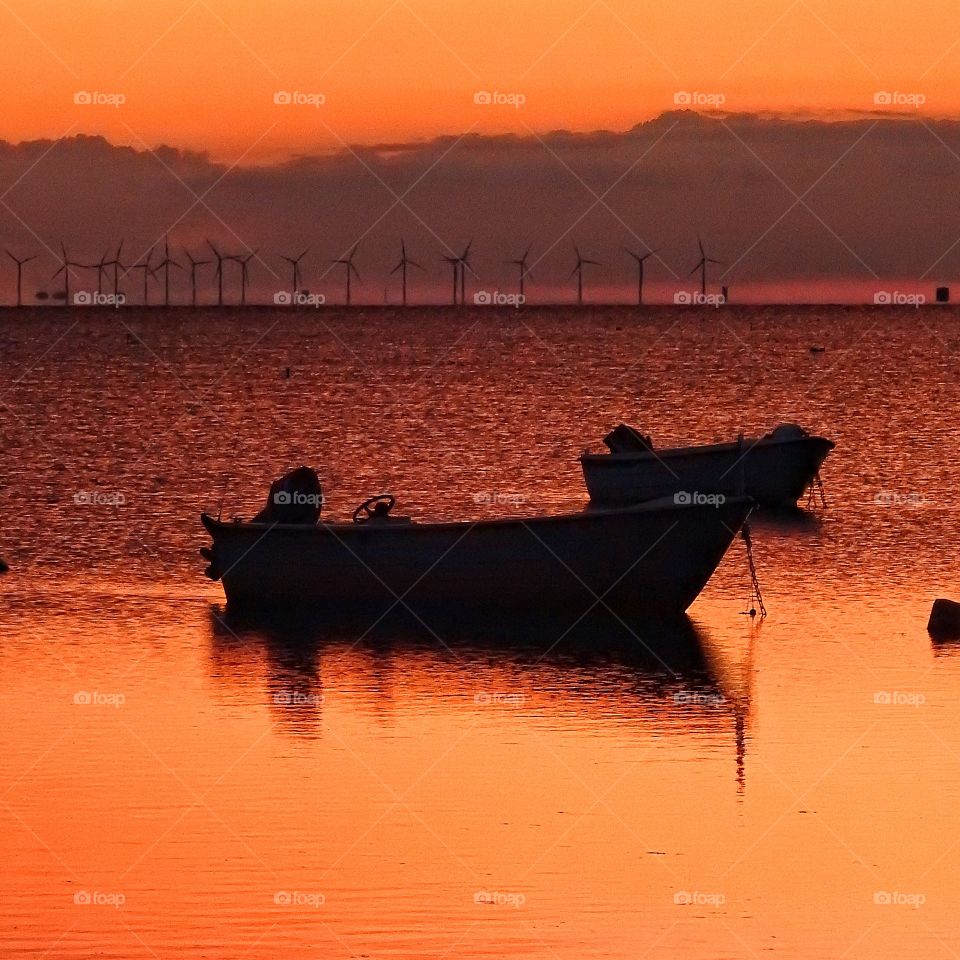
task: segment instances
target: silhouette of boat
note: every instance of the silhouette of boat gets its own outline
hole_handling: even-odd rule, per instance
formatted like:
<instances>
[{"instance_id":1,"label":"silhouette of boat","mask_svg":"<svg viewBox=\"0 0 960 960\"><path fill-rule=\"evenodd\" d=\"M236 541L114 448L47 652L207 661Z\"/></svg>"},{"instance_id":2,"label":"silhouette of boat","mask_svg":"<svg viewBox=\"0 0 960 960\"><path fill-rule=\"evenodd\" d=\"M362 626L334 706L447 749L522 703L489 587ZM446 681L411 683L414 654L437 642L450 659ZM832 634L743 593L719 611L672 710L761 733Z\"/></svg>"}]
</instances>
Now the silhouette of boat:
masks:
<instances>
[{"instance_id":1,"label":"silhouette of boat","mask_svg":"<svg viewBox=\"0 0 960 960\"><path fill-rule=\"evenodd\" d=\"M683 613L706 585L753 506L750 498L732 498L718 506L676 504L669 500L610 510L589 510L574 514L468 522L414 523L388 516L394 498L381 497L357 508L354 523L319 523L221 522L203 513L202 523L213 539L213 548L200 551L211 561L206 575L222 582L230 608L321 608L335 611L404 609L415 614L421 610L570 610L581 614L597 606L624 615L672 617Z\"/></svg>"},{"instance_id":2,"label":"silhouette of boat","mask_svg":"<svg viewBox=\"0 0 960 960\"><path fill-rule=\"evenodd\" d=\"M693 502L708 495L748 496L767 507L794 507L811 484L817 482L820 467L835 444L826 438L811 435L797 425L783 424L763 437L718 444L658 449L647 438L622 424L604 439L611 452L600 454L584 453L580 459L587 488L592 502L607 506L635 503L671 496L682 502Z\"/></svg>"}]
</instances>

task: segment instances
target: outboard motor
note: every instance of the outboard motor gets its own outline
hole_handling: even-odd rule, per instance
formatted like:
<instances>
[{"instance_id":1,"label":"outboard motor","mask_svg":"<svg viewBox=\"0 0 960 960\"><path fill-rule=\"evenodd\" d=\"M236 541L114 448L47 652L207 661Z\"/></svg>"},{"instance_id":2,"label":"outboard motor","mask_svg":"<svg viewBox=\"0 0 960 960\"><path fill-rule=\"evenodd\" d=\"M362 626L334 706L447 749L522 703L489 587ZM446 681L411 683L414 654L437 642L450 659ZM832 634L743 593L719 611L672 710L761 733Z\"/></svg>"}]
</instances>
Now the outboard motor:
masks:
<instances>
[{"instance_id":1,"label":"outboard motor","mask_svg":"<svg viewBox=\"0 0 960 960\"><path fill-rule=\"evenodd\" d=\"M640 453L654 450L652 437L644 435L634 428L622 423L604 437L604 443L612 453Z\"/></svg>"},{"instance_id":2,"label":"outboard motor","mask_svg":"<svg viewBox=\"0 0 960 960\"><path fill-rule=\"evenodd\" d=\"M323 499L322 489L318 475L312 468L301 466L282 476L271 485L266 506L254 517L252 522L266 523L316 525L320 517Z\"/></svg>"}]
</instances>

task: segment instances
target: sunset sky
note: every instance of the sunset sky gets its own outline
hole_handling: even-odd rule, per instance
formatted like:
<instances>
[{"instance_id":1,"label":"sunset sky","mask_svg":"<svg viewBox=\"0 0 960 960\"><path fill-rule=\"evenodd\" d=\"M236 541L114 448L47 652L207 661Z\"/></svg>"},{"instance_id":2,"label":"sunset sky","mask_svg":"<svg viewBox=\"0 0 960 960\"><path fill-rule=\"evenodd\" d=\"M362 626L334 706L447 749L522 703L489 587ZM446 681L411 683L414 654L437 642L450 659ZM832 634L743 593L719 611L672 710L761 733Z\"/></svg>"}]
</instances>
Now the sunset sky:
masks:
<instances>
[{"instance_id":1,"label":"sunset sky","mask_svg":"<svg viewBox=\"0 0 960 960\"><path fill-rule=\"evenodd\" d=\"M944 0L908 5L891 1L830 3L825 0L639 3L620 0L480 0L469 4L444 0L310 0L156 0L148 4L109 0L3 0L0 9L8 77L16 78L3 113L0 135L8 141L98 132L116 143L141 146L163 143L204 150L223 161L263 162L352 143L417 140L444 133L624 129L673 108L677 93L720 95L723 110L826 114L873 110L878 91L922 96L921 111L938 116L960 113L960 7ZM324 105L274 105L277 91L324 95ZM520 94L523 105L474 105L477 91ZM124 103L75 104L76 93L121 94ZM914 111L915 99L891 106Z\"/></svg>"},{"instance_id":2,"label":"sunset sky","mask_svg":"<svg viewBox=\"0 0 960 960\"><path fill-rule=\"evenodd\" d=\"M62 239L87 264L124 238L139 258L164 241L198 251L211 237L232 251L255 252L252 290L269 300L285 274L279 248L312 249L307 282L333 298L330 262L361 242L360 298L381 303L396 295L388 272L403 237L429 266L411 281L427 301L447 298L442 258L471 240L483 282L500 289L515 279L503 262L535 244L536 283L550 300L569 297L570 258L576 242L602 262L591 271L591 286L618 300L634 294L622 247L658 249L649 279L668 302L688 277L702 233L723 265L715 280L739 287L742 297L803 297L785 284L814 277L830 283L826 298L873 297L890 277L928 284L949 280L960 266L954 199L960 186L960 7L936 0L911 8L889 1L830 4L822 1L642 4L613 0L480 0L471 4L433 0L278 1L226 0L92 0L82 5L54 0L0 0L0 20L11 84L0 126L0 243L42 256L29 281L35 290L54 269ZM747 287L779 282L776 292Z\"/></svg>"}]
</instances>

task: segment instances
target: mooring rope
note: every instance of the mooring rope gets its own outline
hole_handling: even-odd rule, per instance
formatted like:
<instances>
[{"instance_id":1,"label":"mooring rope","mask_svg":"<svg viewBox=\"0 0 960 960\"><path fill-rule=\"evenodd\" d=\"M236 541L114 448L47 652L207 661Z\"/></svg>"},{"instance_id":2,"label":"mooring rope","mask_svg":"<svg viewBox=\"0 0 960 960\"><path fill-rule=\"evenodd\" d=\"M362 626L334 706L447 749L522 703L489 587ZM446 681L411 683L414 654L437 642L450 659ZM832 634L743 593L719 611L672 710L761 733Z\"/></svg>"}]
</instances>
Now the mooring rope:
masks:
<instances>
[{"instance_id":1,"label":"mooring rope","mask_svg":"<svg viewBox=\"0 0 960 960\"><path fill-rule=\"evenodd\" d=\"M826 509L825 488L818 469L808 485L808 494L807 505L808 509L812 509L816 507L818 497L823 508Z\"/></svg>"},{"instance_id":2,"label":"mooring rope","mask_svg":"<svg viewBox=\"0 0 960 960\"><path fill-rule=\"evenodd\" d=\"M765 618L767 613L763 599L752 548L752 543L749 522L745 521L741 531L741 536L745 544L751 583L751 606L747 613L752 617L757 617L758 611L761 619Z\"/></svg>"}]
</instances>

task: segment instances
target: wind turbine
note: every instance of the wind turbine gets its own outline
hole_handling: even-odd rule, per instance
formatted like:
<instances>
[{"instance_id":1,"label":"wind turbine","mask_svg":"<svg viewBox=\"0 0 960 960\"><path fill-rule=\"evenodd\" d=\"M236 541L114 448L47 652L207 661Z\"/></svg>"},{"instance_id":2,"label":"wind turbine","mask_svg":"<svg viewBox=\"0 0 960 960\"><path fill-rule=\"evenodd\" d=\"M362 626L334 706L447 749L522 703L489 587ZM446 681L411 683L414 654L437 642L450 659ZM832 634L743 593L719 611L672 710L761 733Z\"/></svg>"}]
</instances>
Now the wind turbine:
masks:
<instances>
[{"instance_id":1,"label":"wind turbine","mask_svg":"<svg viewBox=\"0 0 960 960\"><path fill-rule=\"evenodd\" d=\"M417 268L423 270L422 266L408 258L406 253L404 241L401 238L401 260L391 272L391 276L399 270L401 271L402 285L402 302L403 306L407 306L407 267L412 266Z\"/></svg>"},{"instance_id":2,"label":"wind turbine","mask_svg":"<svg viewBox=\"0 0 960 960\"><path fill-rule=\"evenodd\" d=\"M574 246L577 259L576 265L570 275L571 279L575 274L577 277L577 303L583 305L583 267L586 265L595 265L600 266L599 262L589 259L583 257L575 244Z\"/></svg>"},{"instance_id":3,"label":"wind turbine","mask_svg":"<svg viewBox=\"0 0 960 960\"><path fill-rule=\"evenodd\" d=\"M143 305L149 305L149 293L148 280L151 275L156 282L156 274L154 269L151 264L154 248L153 245L147 253L145 259L139 262L134 263L125 269L125 272L131 272L138 269L143 270Z\"/></svg>"},{"instance_id":4,"label":"wind turbine","mask_svg":"<svg viewBox=\"0 0 960 960\"><path fill-rule=\"evenodd\" d=\"M525 283L526 276L532 276L527 266L527 260L532 246L528 246L523 255L519 260L508 261L508 263L519 267L519 292L522 299L524 297Z\"/></svg>"},{"instance_id":5,"label":"wind turbine","mask_svg":"<svg viewBox=\"0 0 960 960\"><path fill-rule=\"evenodd\" d=\"M289 257L285 255L280 256L292 266L292 298L291 303L295 303L300 289L300 284L302 281L302 273L300 267L300 262L309 252L309 247L295 257Z\"/></svg>"},{"instance_id":6,"label":"wind turbine","mask_svg":"<svg viewBox=\"0 0 960 960\"><path fill-rule=\"evenodd\" d=\"M98 298L102 297L103 291L103 278L110 263L107 259L110 250L106 250L97 263L90 265L90 269L97 269L97 294Z\"/></svg>"},{"instance_id":7,"label":"wind turbine","mask_svg":"<svg viewBox=\"0 0 960 960\"><path fill-rule=\"evenodd\" d=\"M645 261L658 251L652 249L642 256L638 254L626 247L624 247L625 252L636 261L638 270L638 275L637 302L639 306L643 304L644 269Z\"/></svg>"},{"instance_id":8,"label":"wind turbine","mask_svg":"<svg viewBox=\"0 0 960 960\"><path fill-rule=\"evenodd\" d=\"M360 280L360 276L353 262L359 243L354 245L347 257L334 260L330 263L344 265L346 276L346 304L348 307L351 303L351 274L356 275L357 279Z\"/></svg>"},{"instance_id":9,"label":"wind turbine","mask_svg":"<svg viewBox=\"0 0 960 960\"><path fill-rule=\"evenodd\" d=\"M251 259L257 255L258 250L253 250L245 256L236 255L228 258L233 260L240 265L241 271L241 293L240 306L246 306L246 293L249 282L249 263Z\"/></svg>"},{"instance_id":10,"label":"wind turbine","mask_svg":"<svg viewBox=\"0 0 960 960\"><path fill-rule=\"evenodd\" d=\"M458 257L445 255L440 258L452 266L452 302L454 306L457 304L459 271L460 267L460 261Z\"/></svg>"},{"instance_id":11,"label":"wind turbine","mask_svg":"<svg viewBox=\"0 0 960 960\"><path fill-rule=\"evenodd\" d=\"M62 272L64 276L64 301L69 307L70 303L70 271L72 267L84 268L83 264L70 261L62 241L60 242L61 254L61 267L52 275L51 280L56 279Z\"/></svg>"},{"instance_id":12,"label":"wind turbine","mask_svg":"<svg viewBox=\"0 0 960 960\"><path fill-rule=\"evenodd\" d=\"M479 276L469 263L469 255L473 240L471 240L467 245L462 255L457 259L460 267L460 301L461 305L465 304L465 274L468 269L475 277Z\"/></svg>"},{"instance_id":13,"label":"wind turbine","mask_svg":"<svg viewBox=\"0 0 960 960\"><path fill-rule=\"evenodd\" d=\"M184 248L184 253L190 263L191 299L191 305L196 308L197 302L197 267L208 264L212 261L194 259L190 251Z\"/></svg>"},{"instance_id":14,"label":"wind turbine","mask_svg":"<svg viewBox=\"0 0 960 960\"><path fill-rule=\"evenodd\" d=\"M122 239L113 258L114 259L107 261L103 261L103 267L113 267L113 292L115 304L118 302L119 290L119 273L121 269L125 270L120 258L124 241Z\"/></svg>"},{"instance_id":15,"label":"wind turbine","mask_svg":"<svg viewBox=\"0 0 960 960\"><path fill-rule=\"evenodd\" d=\"M37 259L37 255L32 255L28 257L20 259L8 250L6 250L8 257L16 264L17 270L17 281L16 283L17 297L16 307L22 307L22 276L23 266L33 260Z\"/></svg>"},{"instance_id":16,"label":"wind turbine","mask_svg":"<svg viewBox=\"0 0 960 960\"><path fill-rule=\"evenodd\" d=\"M713 264L720 265L721 261L707 257L702 241L698 234L698 245L701 256L700 260L690 273L691 276L699 270L701 273L701 296L705 298L707 286L706 276L707 264Z\"/></svg>"},{"instance_id":17,"label":"wind turbine","mask_svg":"<svg viewBox=\"0 0 960 960\"><path fill-rule=\"evenodd\" d=\"M223 264L226 257L215 247L211 241L207 240L207 244L211 249L216 259L217 264L215 274L218 284L218 306L223 306Z\"/></svg>"},{"instance_id":18,"label":"wind turbine","mask_svg":"<svg viewBox=\"0 0 960 960\"><path fill-rule=\"evenodd\" d=\"M180 263L170 257L168 236L164 237L164 258L157 265L156 270L163 270L164 274L164 307L170 307L170 300L169 269L172 266L178 269L183 269Z\"/></svg>"}]
</instances>

